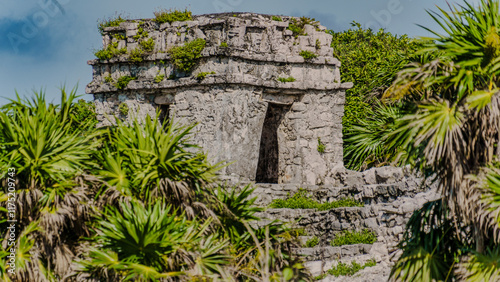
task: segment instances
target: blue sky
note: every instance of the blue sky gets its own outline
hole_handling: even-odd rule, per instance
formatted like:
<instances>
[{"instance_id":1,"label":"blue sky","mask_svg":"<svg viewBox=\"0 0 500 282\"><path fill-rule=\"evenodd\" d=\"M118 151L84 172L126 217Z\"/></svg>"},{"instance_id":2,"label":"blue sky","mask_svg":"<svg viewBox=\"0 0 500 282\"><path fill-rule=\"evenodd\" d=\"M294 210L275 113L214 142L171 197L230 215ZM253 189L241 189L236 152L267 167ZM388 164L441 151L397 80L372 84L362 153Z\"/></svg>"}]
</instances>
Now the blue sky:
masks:
<instances>
[{"instance_id":1,"label":"blue sky","mask_svg":"<svg viewBox=\"0 0 500 282\"><path fill-rule=\"evenodd\" d=\"M188 8L195 14L226 12L252 12L270 14L313 17L328 28L337 31L349 29L351 21L357 21L365 27L376 29L383 28L395 34L407 34L413 37L428 35L418 24L437 29L436 25L424 10L437 10L436 5L443 7L447 5L445 0L311 0L307 1L293 0L162 0L88 0L84 1L74 0L23 0L21 5L18 0L0 0L0 97L15 98L15 90L22 96L31 96L33 90L45 89L47 97L57 102L60 86L64 85L68 88L72 88L78 84L78 93L84 94L85 85L91 81L92 70L87 61L94 58L93 50L101 48L101 39L97 29L97 21L120 13L131 18L152 18L154 11L160 8ZM85 94L83 98L90 100L93 96ZM7 103L6 99L0 98L0 104ZM453 0L449 3L463 2Z\"/></svg>"}]
</instances>

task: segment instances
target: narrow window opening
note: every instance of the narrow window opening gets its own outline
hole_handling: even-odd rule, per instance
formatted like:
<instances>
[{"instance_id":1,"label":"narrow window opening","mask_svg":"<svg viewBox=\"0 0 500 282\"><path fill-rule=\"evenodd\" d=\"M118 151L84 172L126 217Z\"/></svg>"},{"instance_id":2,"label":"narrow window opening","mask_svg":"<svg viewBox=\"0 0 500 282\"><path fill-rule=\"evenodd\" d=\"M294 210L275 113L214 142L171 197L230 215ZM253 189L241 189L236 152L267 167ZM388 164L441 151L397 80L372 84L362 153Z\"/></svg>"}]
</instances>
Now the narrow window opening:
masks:
<instances>
[{"instance_id":1,"label":"narrow window opening","mask_svg":"<svg viewBox=\"0 0 500 282\"><path fill-rule=\"evenodd\" d=\"M285 115L291 107L288 105L281 105L269 103L268 106L262 130L261 136L259 156L256 175L256 183L278 183L279 177L279 150L278 129Z\"/></svg>"},{"instance_id":2,"label":"narrow window opening","mask_svg":"<svg viewBox=\"0 0 500 282\"><path fill-rule=\"evenodd\" d=\"M160 112L158 119L158 120L161 125L165 125L169 120L170 108L170 104L160 104L162 105L158 105L157 107Z\"/></svg>"}]
</instances>

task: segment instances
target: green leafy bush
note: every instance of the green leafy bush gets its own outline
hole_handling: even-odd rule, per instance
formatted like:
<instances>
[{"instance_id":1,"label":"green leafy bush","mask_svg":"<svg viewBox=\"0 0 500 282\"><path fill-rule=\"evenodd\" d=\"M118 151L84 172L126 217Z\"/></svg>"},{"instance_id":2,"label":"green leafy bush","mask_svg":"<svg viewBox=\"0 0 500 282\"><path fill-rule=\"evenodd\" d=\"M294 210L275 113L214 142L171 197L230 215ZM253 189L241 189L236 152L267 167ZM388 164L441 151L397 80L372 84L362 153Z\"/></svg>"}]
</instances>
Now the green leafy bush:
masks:
<instances>
[{"instance_id":1,"label":"green leafy bush","mask_svg":"<svg viewBox=\"0 0 500 282\"><path fill-rule=\"evenodd\" d=\"M280 82L284 83L288 82L292 82L296 81L296 79L292 77L284 78L286 77L279 77L277 80Z\"/></svg>"},{"instance_id":2,"label":"green leafy bush","mask_svg":"<svg viewBox=\"0 0 500 282\"><path fill-rule=\"evenodd\" d=\"M293 36L297 37L301 35L306 35L304 31L304 28L306 24L312 25L316 27L320 24L313 18L303 17L298 18L300 19L292 18L290 21L288 28L290 30L293 32Z\"/></svg>"},{"instance_id":3,"label":"green leafy bush","mask_svg":"<svg viewBox=\"0 0 500 282\"><path fill-rule=\"evenodd\" d=\"M118 49L118 42L113 42L105 49L99 50L95 52L94 53L95 56L101 60L108 60L114 57L122 54L126 54L127 50L124 48Z\"/></svg>"},{"instance_id":4,"label":"green leafy bush","mask_svg":"<svg viewBox=\"0 0 500 282\"><path fill-rule=\"evenodd\" d=\"M351 276L363 269L367 267L371 267L376 265L376 261L373 259L368 261L363 265L361 265L355 261L351 261L351 265L349 265L345 263L339 262L338 265L333 267L326 272L329 274L337 277L340 276Z\"/></svg>"},{"instance_id":5,"label":"green leafy bush","mask_svg":"<svg viewBox=\"0 0 500 282\"><path fill-rule=\"evenodd\" d=\"M311 248L312 248L318 245L319 243L319 238L315 236L314 237L306 241L306 247Z\"/></svg>"},{"instance_id":6,"label":"green leafy bush","mask_svg":"<svg viewBox=\"0 0 500 282\"><path fill-rule=\"evenodd\" d=\"M143 40L139 43L143 50L147 51L148 52L152 52L154 50L155 44L154 39L152 38L147 39L149 40Z\"/></svg>"},{"instance_id":7,"label":"green leafy bush","mask_svg":"<svg viewBox=\"0 0 500 282\"><path fill-rule=\"evenodd\" d=\"M305 50L301 50L299 54L301 56L306 60L308 60L313 59L319 57L316 54L310 51Z\"/></svg>"},{"instance_id":8,"label":"green leafy bush","mask_svg":"<svg viewBox=\"0 0 500 282\"><path fill-rule=\"evenodd\" d=\"M195 65L198 58L200 58L202 52L205 46L206 42L204 39L199 38L180 46L171 48L168 52L171 57L173 65L178 69L185 72L190 72Z\"/></svg>"},{"instance_id":9,"label":"green leafy bush","mask_svg":"<svg viewBox=\"0 0 500 282\"><path fill-rule=\"evenodd\" d=\"M95 110L95 104L92 102L88 102L80 98L77 103L72 103L70 114L73 121L72 125L73 131L78 131L83 132L92 131L98 122L97 117Z\"/></svg>"},{"instance_id":10,"label":"green leafy bush","mask_svg":"<svg viewBox=\"0 0 500 282\"><path fill-rule=\"evenodd\" d=\"M120 24L121 23L127 21L120 15L115 16L117 17L111 17L107 19L101 20L98 21L98 29L101 35L104 35L104 28L108 27L119 26Z\"/></svg>"},{"instance_id":11,"label":"green leafy bush","mask_svg":"<svg viewBox=\"0 0 500 282\"><path fill-rule=\"evenodd\" d=\"M335 208L344 207L362 207L365 205L361 202L358 202L351 198L340 199L336 201L328 203L319 203L318 201L311 199L308 192L304 189L298 189L300 190L290 198L284 199L274 199L270 205L271 208L280 208L303 209L316 209L321 211L328 210Z\"/></svg>"},{"instance_id":12,"label":"green leafy bush","mask_svg":"<svg viewBox=\"0 0 500 282\"><path fill-rule=\"evenodd\" d=\"M139 27L136 35L133 36L133 39L137 40L148 37L149 34L146 30L145 31L143 27Z\"/></svg>"},{"instance_id":13,"label":"green leafy bush","mask_svg":"<svg viewBox=\"0 0 500 282\"><path fill-rule=\"evenodd\" d=\"M117 40L125 40L126 38L127 37L123 34L117 33L111 36L113 37L113 38Z\"/></svg>"},{"instance_id":14,"label":"green leafy bush","mask_svg":"<svg viewBox=\"0 0 500 282\"><path fill-rule=\"evenodd\" d=\"M361 231L353 231L345 230L335 236L334 240L331 243L332 246L337 246L357 244L373 244L377 239L377 235L373 231L368 229L365 229Z\"/></svg>"},{"instance_id":15,"label":"green leafy bush","mask_svg":"<svg viewBox=\"0 0 500 282\"><path fill-rule=\"evenodd\" d=\"M272 20L275 21L283 22L281 21L283 21L281 17L277 16L272 16Z\"/></svg>"},{"instance_id":16,"label":"green leafy bush","mask_svg":"<svg viewBox=\"0 0 500 282\"><path fill-rule=\"evenodd\" d=\"M142 49L138 48L134 49L129 52L129 60L132 62L142 62L143 60L144 51Z\"/></svg>"},{"instance_id":17,"label":"green leafy bush","mask_svg":"<svg viewBox=\"0 0 500 282\"><path fill-rule=\"evenodd\" d=\"M220 45L220 47L227 48L228 46L227 42L222 42Z\"/></svg>"},{"instance_id":18,"label":"green leafy bush","mask_svg":"<svg viewBox=\"0 0 500 282\"><path fill-rule=\"evenodd\" d=\"M117 82L113 85L118 89L121 90L125 88L128 84L131 81L137 79L137 77L127 76L123 76L119 78L118 78Z\"/></svg>"},{"instance_id":19,"label":"green leafy bush","mask_svg":"<svg viewBox=\"0 0 500 282\"><path fill-rule=\"evenodd\" d=\"M160 74L162 75L157 75L154 80L155 83L159 83L164 80L165 76L166 75Z\"/></svg>"},{"instance_id":20,"label":"green leafy bush","mask_svg":"<svg viewBox=\"0 0 500 282\"><path fill-rule=\"evenodd\" d=\"M192 12L186 9L183 11L175 9L171 9L167 10L166 9L162 9L162 10L154 12L155 17L155 21L158 23L167 23L165 22L171 23L177 21L187 21L192 19Z\"/></svg>"},{"instance_id":21,"label":"green leafy bush","mask_svg":"<svg viewBox=\"0 0 500 282\"><path fill-rule=\"evenodd\" d=\"M360 23L352 22L353 29L340 32L328 31L333 37L331 46L334 50L334 56L340 60L341 64L340 70L342 82L354 82L353 88L346 90L346 103L344 108L343 125L344 148L351 146L353 141L347 139L353 134L353 126L370 117L372 107L380 98L382 92L390 86L395 76L411 59L420 45L417 41L405 35L397 36L383 30L375 32L370 29L362 29ZM352 155L347 155L349 150L344 149L344 162L349 169L360 168L363 163L362 159L351 161ZM378 164L373 161L372 166Z\"/></svg>"}]
</instances>

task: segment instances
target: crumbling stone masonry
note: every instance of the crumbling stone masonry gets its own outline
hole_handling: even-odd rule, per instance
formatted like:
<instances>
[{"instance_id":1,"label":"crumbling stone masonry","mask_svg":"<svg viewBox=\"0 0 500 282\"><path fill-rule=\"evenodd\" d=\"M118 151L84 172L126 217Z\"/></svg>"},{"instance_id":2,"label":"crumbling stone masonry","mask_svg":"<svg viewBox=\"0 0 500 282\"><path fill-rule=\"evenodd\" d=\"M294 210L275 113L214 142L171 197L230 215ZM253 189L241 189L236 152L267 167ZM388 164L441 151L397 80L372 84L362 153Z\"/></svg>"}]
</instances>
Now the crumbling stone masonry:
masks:
<instances>
[{"instance_id":1,"label":"crumbling stone masonry","mask_svg":"<svg viewBox=\"0 0 500 282\"><path fill-rule=\"evenodd\" d=\"M331 171L334 166L342 166L342 127L341 122L346 89L352 87L350 83L340 83L339 61L332 56L331 39L324 26L305 25L304 35L295 36L288 28L291 17L282 17L282 21L274 21L271 16L246 13L237 14L196 15L192 21L158 24L152 20L126 21L115 27L105 28L103 38L104 49L117 42L117 49L126 48L129 53L140 47L140 41L152 38L155 42L154 51L145 53L141 61L132 61L127 53L107 60L93 60L88 62L93 68L93 79L85 91L93 94L101 127L112 124L115 118L127 120L137 117L143 120L147 115L154 116L157 107L164 113L182 123L199 123L192 140L206 150L210 159L214 162L225 161L234 162L222 171L224 178L235 181L252 181L268 183L334 184L334 179ZM168 51L173 47L181 46L198 38L204 39L207 43L194 69L188 73L180 71L172 65ZM120 91L115 85L119 78L124 76L137 77ZM314 53L317 57L305 60L300 54L302 50ZM119 112L119 106L128 105L128 113ZM282 82L278 79L291 78L296 81ZM199 73L208 73L204 79L199 77ZM325 146L324 151L318 149L321 144Z\"/></svg>"}]
</instances>

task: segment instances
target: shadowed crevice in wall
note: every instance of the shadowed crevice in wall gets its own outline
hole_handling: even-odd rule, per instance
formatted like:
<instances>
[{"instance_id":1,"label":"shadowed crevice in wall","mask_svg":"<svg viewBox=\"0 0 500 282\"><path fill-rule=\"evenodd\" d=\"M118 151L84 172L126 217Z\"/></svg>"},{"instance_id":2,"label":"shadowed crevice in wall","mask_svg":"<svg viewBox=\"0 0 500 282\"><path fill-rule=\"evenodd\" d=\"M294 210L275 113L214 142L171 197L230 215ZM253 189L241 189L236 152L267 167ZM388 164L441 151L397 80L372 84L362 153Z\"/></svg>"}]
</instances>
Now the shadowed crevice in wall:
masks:
<instances>
[{"instance_id":1,"label":"shadowed crevice in wall","mask_svg":"<svg viewBox=\"0 0 500 282\"><path fill-rule=\"evenodd\" d=\"M259 158L257 167L256 178L256 183L278 183L279 177L279 149L278 130L281 123L286 114L290 109L291 105L282 105L269 103L267 109L266 115L262 129L260 145Z\"/></svg>"}]
</instances>

